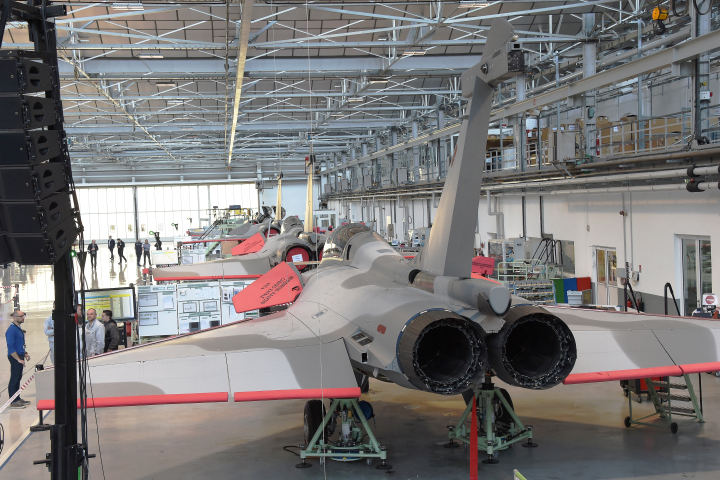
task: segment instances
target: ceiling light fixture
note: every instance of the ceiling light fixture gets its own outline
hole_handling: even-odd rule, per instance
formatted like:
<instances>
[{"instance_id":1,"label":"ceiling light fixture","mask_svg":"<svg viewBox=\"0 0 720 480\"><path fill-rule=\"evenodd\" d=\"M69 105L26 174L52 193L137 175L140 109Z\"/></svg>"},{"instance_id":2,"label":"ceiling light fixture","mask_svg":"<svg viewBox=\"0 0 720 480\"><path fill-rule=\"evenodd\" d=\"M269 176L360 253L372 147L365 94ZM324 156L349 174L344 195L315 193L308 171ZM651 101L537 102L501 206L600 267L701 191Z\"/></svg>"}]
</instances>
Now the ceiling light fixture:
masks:
<instances>
[{"instance_id":1,"label":"ceiling light fixture","mask_svg":"<svg viewBox=\"0 0 720 480\"><path fill-rule=\"evenodd\" d=\"M139 2L116 2L111 5L112 10L129 11L140 11L144 10L144 5Z\"/></svg>"},{"instance_id":2,"label":"ceiling light fixture","mask_svg":"<svg viewBox=\"0 0 720 480\"><path fill-rule=\"evenodd\" d=\"M346 100L349 102L361 102L365 101L364 97L351 97Z\"/></svg>"},{"instance_id":3,"label":"ceiling light fixture","mask_svg":"<svg viewBox=\"0 0 720 480\"><path fill-rule=\"evenodd\" d=\"M158 52L151 52L147 53L138 53L135 57L142 59L160 59L164 58L162 53Z\"/></svg>"},{"instance_id":4,"label":"ceiling light fixture","mask_svg":"<svg viewBox=\"0 0 720 480\"><path fill-rule=\"evenodd\" d=\"M425 50L406 50L401 54L404 56L408 56L425 55Z\"/></svg>"},{"instance_id":5,"label":"ceiling light fixture","mask_svg":"<svg viewBox=\"0 0 720 480\"><path fill-rule=\"evenodd\" d=\"M368 77L368 83L372 84L383 83L387 83L388 81L388 79L383 77Z\"/></svg>"},{"instance_id":6,"label":"ceiling light fixture","mask_svg":"<svg viewBox=\"0 0 720 480\"><path fill-rule=\"evenodd\" d=\"M479 2L471 0L461 0L459 3L458 8L480 8L489 6L491 4L484 2Z\"/></svg>"},{"instance_id":7,"label":"ceiling light fixture","mask_svg":"<svg viewBox=\"0 0 720 480\"><path fill-rule=\"evenodd\" d=\"M178 85L174 82L157 82L155 85L158 87L175 87Z\"/></svg>"}]
</instances>

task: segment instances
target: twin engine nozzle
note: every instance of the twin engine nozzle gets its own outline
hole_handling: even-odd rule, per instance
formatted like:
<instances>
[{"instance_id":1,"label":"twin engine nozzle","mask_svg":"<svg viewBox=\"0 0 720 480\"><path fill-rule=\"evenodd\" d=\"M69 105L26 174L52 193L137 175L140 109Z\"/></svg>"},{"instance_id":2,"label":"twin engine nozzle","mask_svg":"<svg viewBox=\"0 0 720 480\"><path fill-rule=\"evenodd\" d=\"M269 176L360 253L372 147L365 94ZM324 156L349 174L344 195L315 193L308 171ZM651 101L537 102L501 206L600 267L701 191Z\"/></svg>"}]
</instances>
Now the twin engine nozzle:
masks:
<instances>
[{"instance_id":1,"label":"twin engine nozzle","mask_svg":"<svg viewBox=\"0 0 720 480\"><path fill-rule=\"evenodd\" d=\"M397 357L403 372L411 383L419 389L442 394L457 394L472 388L482 379L487 368L491 368L501 380L510 385L533 389L546 389L561 383L573 368L577 355L574 337L565 323L541 308L530 306L519 306L511 309L505 318L506 323L498 333L486 335L476 323L447 310L428 310L413 317L402 330L398 343Z\"/></svg>"}]
</instances>

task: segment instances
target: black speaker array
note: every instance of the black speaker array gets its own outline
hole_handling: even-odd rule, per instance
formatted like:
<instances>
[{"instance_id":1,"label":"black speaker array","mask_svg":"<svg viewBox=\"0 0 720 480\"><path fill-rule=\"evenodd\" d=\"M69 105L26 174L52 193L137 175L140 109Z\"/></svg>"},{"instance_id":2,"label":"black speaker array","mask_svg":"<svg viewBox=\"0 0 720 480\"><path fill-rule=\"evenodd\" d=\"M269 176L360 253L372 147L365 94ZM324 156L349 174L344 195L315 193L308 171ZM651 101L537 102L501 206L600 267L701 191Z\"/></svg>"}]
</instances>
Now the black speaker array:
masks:
<instances>
[{"instance_id":1,"label":"black speaker array","mask_svg":"<svg viewBox=\"0 0 720 480\"><path fill-rule=\"evenodd\" d=\"M68 186L69 160L62 123L62 105L51 97L57 77L53 67L36 58L27 58L32 52L6 52L0 60L0 263L15 262L26 265L52 264L70 248L78 232Z\"/></svg>"}]
</instances>

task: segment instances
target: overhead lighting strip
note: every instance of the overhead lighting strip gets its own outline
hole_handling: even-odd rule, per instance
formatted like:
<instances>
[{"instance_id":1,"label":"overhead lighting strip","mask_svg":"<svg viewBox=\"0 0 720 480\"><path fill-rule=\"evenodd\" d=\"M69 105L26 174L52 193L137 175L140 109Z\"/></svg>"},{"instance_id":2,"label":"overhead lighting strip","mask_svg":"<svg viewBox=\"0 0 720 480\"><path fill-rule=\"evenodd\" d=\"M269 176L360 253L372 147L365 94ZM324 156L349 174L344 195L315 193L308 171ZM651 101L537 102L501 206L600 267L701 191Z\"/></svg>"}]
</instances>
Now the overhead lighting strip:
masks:
<instances>
[{"instance_id":1,"label":"overhead lighting strip","mask_svg":"<svg viewBox=\"0 0 720 480\"><path fill-rule=\"evenodd\" d=\"M233 149L237 125L243 82L247 51L252 17L252 12L254 0L244 0L242 6L242 13L240 35L238 43L238 48L235 93L233 107L232 123L228 153L227 165L230 166L232 159Z\"/></svg>"}]
</instances>

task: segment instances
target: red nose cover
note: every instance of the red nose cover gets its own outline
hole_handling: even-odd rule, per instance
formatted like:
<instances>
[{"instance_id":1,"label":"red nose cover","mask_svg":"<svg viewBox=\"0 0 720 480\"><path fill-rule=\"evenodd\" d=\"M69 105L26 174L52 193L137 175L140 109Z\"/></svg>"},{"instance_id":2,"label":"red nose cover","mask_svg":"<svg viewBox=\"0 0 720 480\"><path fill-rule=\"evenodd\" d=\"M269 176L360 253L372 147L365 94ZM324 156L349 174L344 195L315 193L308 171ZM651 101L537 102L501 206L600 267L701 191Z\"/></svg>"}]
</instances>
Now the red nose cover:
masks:
<instances>
[{"instance_id":1,"label":"red nose cover","mask_svg":"<svg viewBox=\"0 0 720 480\"><path fill-rule=\"evenodd\" d=\"M234 256L244 255L257 252L261 250L265 243L265 238L261 233L257 233L245 241L232 248L231 253Z\"/></svg>"},{"instance_id":2,"label":"red nose cover","mask_svg":"<svg viewBox=\"0 0 720 480\"><path fill-rule=\"evenodd\" d=\"M287 304L294 302L302 290L302 284L299 278L298 272L285 262L281 262L267 273L256 280L233 297L233 305L237 313Z\"/></svg>"}]
</instances>

